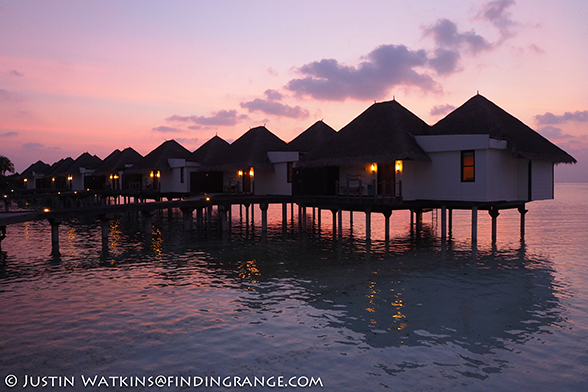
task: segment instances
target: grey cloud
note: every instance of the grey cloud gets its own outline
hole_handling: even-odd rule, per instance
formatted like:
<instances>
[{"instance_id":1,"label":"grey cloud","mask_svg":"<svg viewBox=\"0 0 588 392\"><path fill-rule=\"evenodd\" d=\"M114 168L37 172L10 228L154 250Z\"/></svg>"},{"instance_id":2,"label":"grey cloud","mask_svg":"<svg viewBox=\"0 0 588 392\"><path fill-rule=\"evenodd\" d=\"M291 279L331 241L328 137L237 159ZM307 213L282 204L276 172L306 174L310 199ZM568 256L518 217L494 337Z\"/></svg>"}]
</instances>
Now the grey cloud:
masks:
<instances>
[{"instance_id":1,"label":"grey cloud","mask_svg":"<svg viewBox=\"0 0 588 392\"><path fill-rule=\"evenodd\" d=\"M182 132L182 130L178 128L169 127L165 126L158 126L160 127L155 127L151 129L154 131L165 133L178 132Z\"/></svg>"},{"instance_id":2,"label":"grey cloud","mask_svg":"<svg viewBox=\"0 0 588 392\"><path fill-rule=\"evenodd\" d=\"M506 10L515 4L515 0L494 0L488 2L483 5L481 10L478 15L478 18L489 22L498 28L501 34L501 41L512 37L517 34L512 29L518 24L511 19L511 14Z\"/></svg>"},{"instance_id":3,"label":"grey cloud","mask_svg":"<svg viewBox=\"0 0 588 392\"><path fill-rule=\"evenodd\" d=\"M332 100L343 100L347 98L364 99L379 99L385 96L392 87L399 86L417 87L425 91L432 91L437 92L441 90L440 86L428 75L417 72L414 68L427 67L429 60L424 50L414 51L403 45L382 45L370 52L358 66L352 66L341 64L335 59L325 59L309 63L299 67L298 71L306 76L302 78L290 80L285 87L299 95L307 95L317 99Z\"/></svg>"},{"instance_id":4,"label":"grey cloud","mask_svg":"<svg viewBox=\"0 0 588 392\"><path fill-rule=\"evenodd\" d=\"M588 122L588 111L576 111L574 112L566 112L562 115L556 115L550 112L546 112L546 113L542 115L538 115L534 116L535 121L539 124L544 124L542 125L551 124L559 124L567 122Z\"/></svg>"},{"instance_id":5,"label":"grey cloud","mask_svg":"<svg viewBox=\"0 0 588 392\"><path fill-rule=\"evenodd\" d=\"M430 115L434 116L447 114L455 109L455 106L448 104L444 104L446 105L437 105L432 108L430 112Z\"/></svg>"},{"instance_id":6,"label":"grey cloud","mask_svg":"<svg viewBox=\"0 0 588 392\"><path fill-rule=\"evenodd\" d=\"M12 70L8 72L9 77L10 76L22 77L25 75L20 72L16 70Z\"/></svg>"},{"instance_id":7,"label":"grey cloud","mask_svg":"<svg viewBox=\"0 0 588 392\"><path fill-rule=\"evenodd\" d=\"M439 19L435 25L428 27L422 27L423 33L426 36L431 36L438 48L450 49L455 50L465 47L469 51L475 54L481 51L490 49L494 46L488 42L485 38L472 31L462 33L458 31L457 25L453 22L447 19Z\"/></svg>"},{"instance_id":8,"label":"grey cloud","mask_svg":"<svg viewBox=\"0 0 588 392\"><path fill-rule=\"evenodd\" d=\"M240 106L252 112L260 111L267 114L295 118L305 118L309 116L309 111L298 106L293 107L282 103L271 100L266 100L257 98L248 102L241 102Z\"/></svg>"},{"instance_id":9,"label":"grey cloud","mask_svg":"<svg viewBox=\"0 0 588 392\"><path fill-rule=\"evenodd\" d=\"M191 122L201 125L214 126L232 126L237 124L241 120L247 119L249 117L246 115L238 115L236 110L222 110L217 112L213 112L212 115L208 117L204 116L195 116L197 115L186 116L174 115L166 119L168 121Z\"/></svg>"},{"instance_id":10,"label":"grey cloud","mask_svg":"<svg viewBox=\"0 0 588 392\"><path fill-rule=\"evenodd\" d=\"M46 147L44 146L46 145L36 142L31 142L27 143L24 143L22 146L23 148L28 149L38 149Z\"/></svg>"},{"instance_id":11,"label":"grey cloud","mask_svg":"<svg viewBox=\"0 0 588 392\"><path fill-rule=\"evenodd\" d=\"M182 144L196 144L198 143L200 139L198 138L175 138L176 141Z\"/></svg>"},{"instance_id":12,"label":"grey cloud","mask_svg":"<svg viewBox=\"0 0 588 392\"><path fill-rule=\"evenodd\" d=\"M9 102L20 102L24 99L18 94L7 90L1 89L0 90L0 101Z\"/></svg>"},{"instance_id":13,"label":"grey cloud","mask_svg":"<svg viewBox=\"0 0 588 392\"><path fill-rule=\"evenodd\" d=\"M0 137L10 137L17 136L18 134L18 132L12 131L7 131L9 132L2 133L1 132Z\"/></svg>"},{"instance_id":14,"label":"grey cloud","mask_svg":"<svg viewBox=\"0 0 588 392\"><path fill-rule=\"evenodd\" d=\"M279 92L276 90L269 89L264 92L268 100L281 100L283 97L283 95Z\"/></svg>"},{"instance_id":15,"label":"grey cloud","mask_svg":"<svg viewBox=\"0 0 588 392\"><path fill-rule=\"evenodd\" d=\"M460 56L459 52L451 50L441 49L436 49L434 52L434 57L430 58L429 65L440 75L447 75L455 72L459 70L459 64Z\"/></svg>"}]
</instances>

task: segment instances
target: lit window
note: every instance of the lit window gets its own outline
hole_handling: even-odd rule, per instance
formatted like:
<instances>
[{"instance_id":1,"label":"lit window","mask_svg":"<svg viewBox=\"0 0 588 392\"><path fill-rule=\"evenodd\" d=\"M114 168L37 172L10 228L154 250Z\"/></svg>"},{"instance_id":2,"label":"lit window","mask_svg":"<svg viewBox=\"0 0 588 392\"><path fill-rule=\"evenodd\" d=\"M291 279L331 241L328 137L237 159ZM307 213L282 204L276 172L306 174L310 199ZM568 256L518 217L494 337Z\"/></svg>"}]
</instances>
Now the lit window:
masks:
<instances>
[{"instance_id":1,"label":"lit window","mask_svg":"<svg viewBox=\"0 0 588 392\"><path fill-rule=\"evenodd\" d=\"M461 182L475 182L475 150L469 150L467 151L461 151Z\"/></svg>"}]
</instances>

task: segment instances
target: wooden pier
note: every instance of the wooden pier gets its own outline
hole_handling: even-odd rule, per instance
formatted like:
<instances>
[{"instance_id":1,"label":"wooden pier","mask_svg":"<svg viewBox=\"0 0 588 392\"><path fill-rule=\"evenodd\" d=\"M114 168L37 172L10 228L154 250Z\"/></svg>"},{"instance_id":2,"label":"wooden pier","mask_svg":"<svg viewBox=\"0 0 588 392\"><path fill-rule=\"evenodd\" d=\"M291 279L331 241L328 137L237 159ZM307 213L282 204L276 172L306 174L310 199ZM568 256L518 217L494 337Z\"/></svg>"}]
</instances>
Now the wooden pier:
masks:
<instances>
[{"instance_id":1,"label":"wooden pier","mask_svg":"<svg viewBox=\"0 0 588 392\"><path fill-rule=\"evenodd\" d=\"M95 217L101 224L103 247L108 248L109 223L118 214L129 212L137 212L142 215L147 236L151 234L152 218L158 210L179 209L182 213L184 231L192 231L195 211L197 228L202 228L204 217L211 223L213 207L217 208L219 228L222 232L228 232L230 228L232 206L239 205L241 212L244 207L246 223L254 220L255 204L261 211L261 230L264 235L267 231L267 211L270 204L281 204L283 227L287 226L287 205L291 203L291 216L294 217L294 204L298 206L299 231L306 232L307 207L312 209L313 219L318 209L318 225L321 225L320 210L329 210L332 214L332 227L333 237L342 237L342 212L365 212L366 240L369 244L371 233L371 217L373 213L382 213L385 218L385 239L390 240L390 218L395 210L409 210L411 214L411 226L415 228L418 237L422 229L422 213L434 210L439 211L441 216L440 238L444 242L452 229L452 210L471 210L471 240L474 245L477 241L477 231L478 211L488 211L492 219L492 242L496 243L497 231L497 220L500 210L517 208L520 214L520 237L524 240L526 205L520 202L497 202L493 203L422 201L404 201L399 198L373 196L367 197L345 195L329 196L260 196L245 194L215 194L191 197L185 195L142 193L131 195L110 193L72 192L68 193L33 195L35 200L53 200L54 207L44 207L39 203L33 212L10 212L10 206L13 201L33 199L29 196L17 195L4 197L5 212L0 213L0 242L9 237L7 226L24 222L44 220L50 223L53 254L59 254L59 226L63 220L85 216Z\"/></svg>"}]
</instances>

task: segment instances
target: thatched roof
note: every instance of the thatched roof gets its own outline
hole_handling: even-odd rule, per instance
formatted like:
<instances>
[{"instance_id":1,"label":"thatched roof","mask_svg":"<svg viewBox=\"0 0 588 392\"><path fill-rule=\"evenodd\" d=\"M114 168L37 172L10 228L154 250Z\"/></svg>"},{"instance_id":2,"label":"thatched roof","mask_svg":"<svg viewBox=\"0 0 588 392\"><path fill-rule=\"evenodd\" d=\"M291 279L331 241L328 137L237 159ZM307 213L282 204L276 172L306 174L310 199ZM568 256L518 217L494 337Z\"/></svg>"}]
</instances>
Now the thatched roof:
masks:
<instances>
[{"instance_id":1,"label":"thatched roof","mask_svg":"<svg viewBox=\"0 0 588 392\"><path fill-rule=\"evenodd\" d=\"M144 157L131 168L129 172L133 173L156 170L170 170L168 159L184 159L187 161L192 161L192 153L174 140L168 140L163 143Z\"/></svg>"},{"instance_id":2,"label":"thatched roof","mask_svg":"<svg viewBox=\"0 0 588 392\"><path fill-rule=\"evenodd\" d=\"M334 129L321 120L315 123L299 135L294 139L288 143L287 148L290 151L297 151L303 153L309 153L311 150L325 142L337 133Z\"/></svg>"},{"instance_id":3,"label":"thatched roof","mask_svg":"<svg viewBox=\"0 0 588 392\"><path fill-rule=\"evenodd\" d=\"M570 155L517 119L484 97L477 94L432 127L433 134L439 135L462 134L488 134L492 139L506 140L508 148L515 157L524 159L549 161L555 163L576 163L575 159Z\"/></svg>"},{"instance_id":4,"label":"thatched roof","mask_svg":"<svg viewBox=\"0 0 588 392\"><path fill-rule=\"evenodd\" d=\"M44 175L50 171L51 167L51 166L39 160L35 163L31 165L21 173L19 177L22 178L28 178L32 177L34 173L38 175Z\"/></svg>"},{"instance_id":5,"label":"thatched roof","mask_svg":"<svg viewBox=\"0 0 588 392\"><path fill-rule=\"evenodd\" d=\"M82 153L67 170L69 172L66 174L79 174L81 169L95 169L103 162L100 158L95 155L92 155L87 152Z\"/></svg>"},{"instance_id":6,"label":"thatched roof","mask_svg":"<svg viewBox=\"0 0 588 392\"><path fill-rule=\"evenodd\" d=\"M430 161L429 157L416 141L413 135L422 135L429 134L431 128L426 123L401 105L396 100L385 102L375 103L344 127L326 143L312 150L307 156L302 159L301 164L306 167L331 166L338 166L354 164L364 164L372 162L381 163L390 163L396 160L411 160Z\"/></svg>"},{"instance_id":7,"label":"thatched roof","mask_svg":"<svg viewBox=\"0 0 588 392\"><path fill-rule=\"evenodd\" d=\"M70 157L66 157L68 158L63 158L53 164L50 169L46 174L47 177L55 177L69 174L69 168L74 165L74 160Z\"/></svg>"},{"instance_id":8,"label":"thatched roof","mask_svg":"<svg viewBox=\"0 0 588 392\"><path fill-rule=\"evenodd\" d=\"M217 136L214 136L192 153L192 159L197 162L204 166L212 164L216 162L219 159L217 158L226 156L228 148L230 147L230 144L223 139Z\"/></svg>"},{"instance_id":9,"label":"thatched roof","mask_svg":"<svg viewBox=\"0 0 588 392\"><path fill-rule=\"evenodd\" d=\"M132 147L128 147L121 152L121 151L117 149L113 151L110 155L103 160L101 165L97 168L94 174L99 175L106 175L114 173L123 170L128 169L127 165L133 165L140 161L143 157L136 151Z\"/></svg>"},{"instance_id":10,"label":"thatched roof","mask_svg":"<svg viewBox=\"0 0 588 392\"><path fill-rule=\"evenodd\" d=\"M233 142L223 155L218 156L211 165L204 168L210 170L236 170L250 167L267 169L274 168L266 153L269 151L286 151L287 144L263 126L253 128L248 131L238 139Z\"/></svg>"}]
</instances>

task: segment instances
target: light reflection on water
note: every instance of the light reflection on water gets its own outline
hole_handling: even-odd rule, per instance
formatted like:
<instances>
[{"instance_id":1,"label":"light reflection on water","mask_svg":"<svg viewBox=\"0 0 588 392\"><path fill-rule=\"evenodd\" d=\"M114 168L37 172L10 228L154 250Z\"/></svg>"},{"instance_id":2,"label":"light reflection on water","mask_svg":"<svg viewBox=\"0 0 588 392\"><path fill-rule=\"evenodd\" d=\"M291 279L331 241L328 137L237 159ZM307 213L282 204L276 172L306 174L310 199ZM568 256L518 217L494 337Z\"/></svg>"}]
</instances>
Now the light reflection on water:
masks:
<instances>
[{"instance_id":1,"label":"light reflection on water","mask_svg":"<svg viewBox=\"0 0 588 392\"><path fill-rule=\"evenodd\" d=\"M364 214L344 215L342 241L332 237L330 211L322 212L320 233L308 213L307 235L300 234L289 211L287 232L282 232L281 208L271 209L268 236L261 235L260 213L256 210L254 227L245 225L235 206L230 238L223 238L216 229L184 233L180 212L160 212L154 219L151 241L146 241L138 215L126 214L111 222L108 251L103 253L99 224L91 219L70 220L61 225L61 257L50 257L50 235L47 222L33 222L9 229L0 266L0 298L3 310L0 325L0 377L10 374L107 375L302 375L322 377L326 390L348 391L365 390L538 390L581 391L588 373L587 328L588 293L585 266L588 237L583 227L588 216L588 185L557 184L556 200L528 204L526 240L521 244L517 211L501 211L496 246L489 241L490 219L484 211L479 213L479 240L474 253L469 239L471 212L454 211L453 236L443 251L432 214L425 215L424 232L418 242L410 230L408 213L393 212L390 243L384 242L383 217L373 213L370 252L366 253Z\"/></svg>"}]
</instances>

